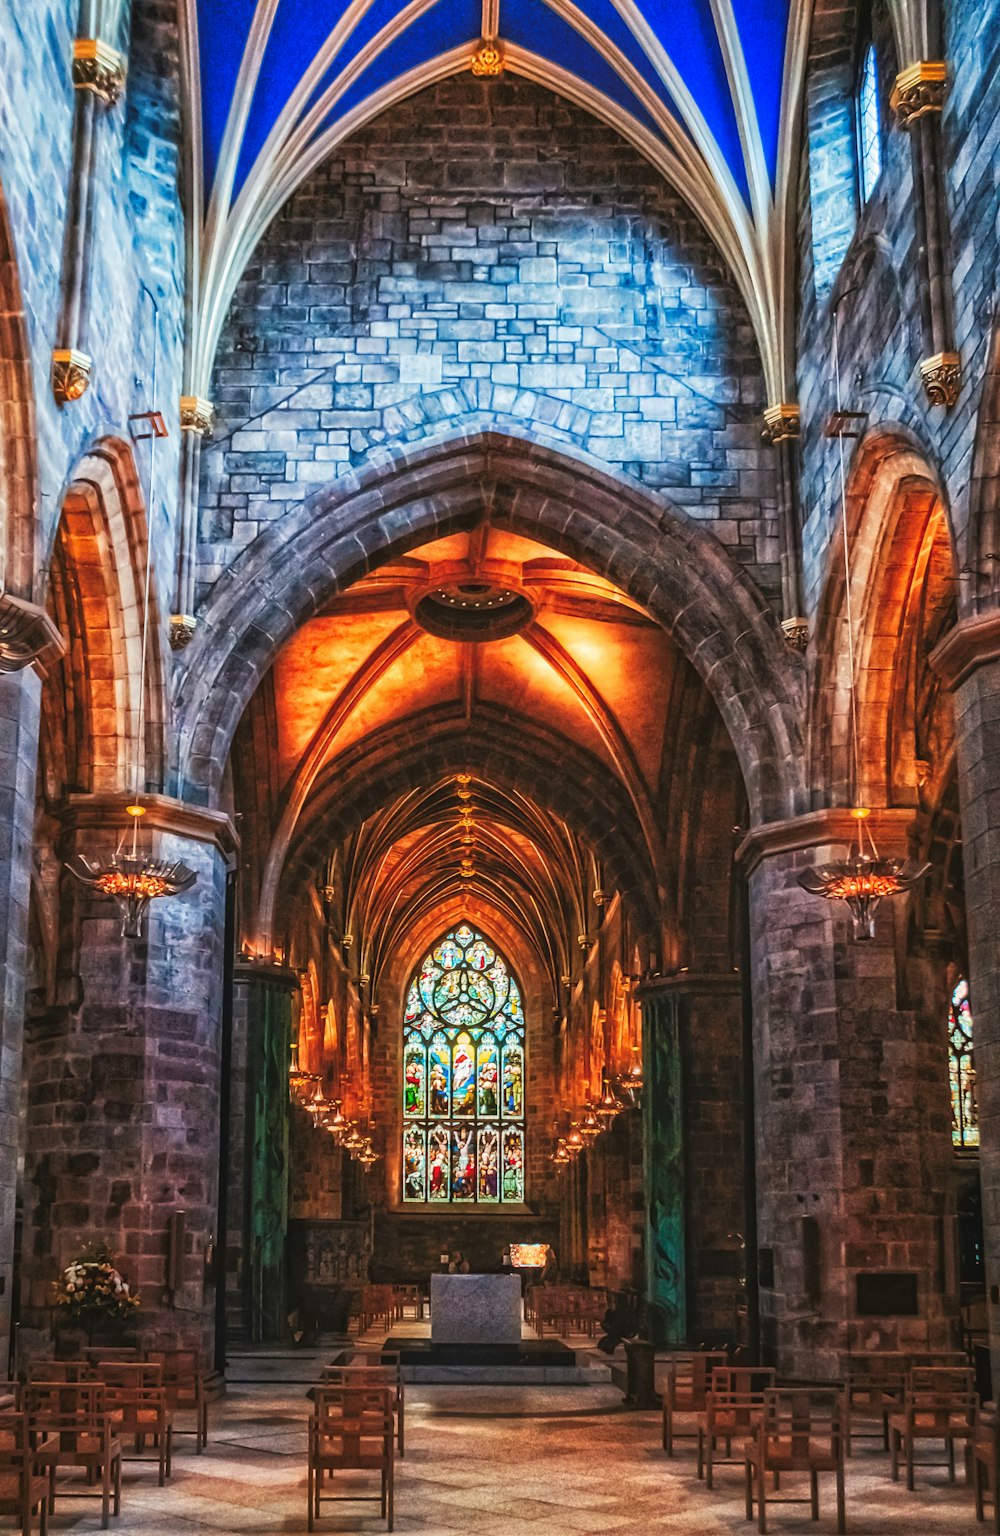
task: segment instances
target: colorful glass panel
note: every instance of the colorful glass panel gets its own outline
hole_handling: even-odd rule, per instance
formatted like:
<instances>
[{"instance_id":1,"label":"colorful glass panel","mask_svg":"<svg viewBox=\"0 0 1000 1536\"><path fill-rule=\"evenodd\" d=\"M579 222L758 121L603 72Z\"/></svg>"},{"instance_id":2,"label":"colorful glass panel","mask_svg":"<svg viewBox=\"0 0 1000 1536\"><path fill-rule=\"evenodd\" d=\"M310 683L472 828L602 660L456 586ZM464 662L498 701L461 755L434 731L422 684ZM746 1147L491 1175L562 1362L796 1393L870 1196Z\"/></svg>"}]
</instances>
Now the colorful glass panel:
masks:
<instances>
[{"instance_id":1,"label":"colorful glass panel","mask_svg":"<svg viewBox=\"0 0 1000 1536\"><path fill-rule=\"evenodd\" d=\"M871 197L881 173L882 163L881 132L877 58L874 45L869 44L863 57L857 100L860 173L862 200L866 203Z\"/></svg>"},{"instance_id":2,"label":"colorful glass panel","mask_svg":"<svg viewBox=\"0 0 1000 1536\"><path fill-rule=\"evenodd\" d=\"M415 1202L494 1203L524 1200L524 1141L525 1029L521 993L502 956L487 937L463 923L436 943L415 972L406 999L403 1026L402 1102L403 1106L403 1200Z\"/></svg>"},{"instance_id":3,"label":"colorful glass panel","mask_svg":"<svg viewBox=\"0 0 1000 1536\"><path fill-rule=\"evenodd\" d=\"M979 1130L973 1038L973 1021L970 1007L968 982L964 979L959 981L953 992L949 1012L949 1053L952 1114L952 1136L954 1147L965 1150L973 1150L979 1148Z\"/></svg>"},{"instance_id":4,"label":"colorful glass panel","mask_svg":"<svg viewBox=\"0 0 1000 1536\"><path fill-rule=\"evenodd\" d=\"M409 1117L423 1117L426 1112L425 1087L426 1067L426 1051L422 1041L418 1038L411 1037L406 1046L404 1057L404 1116Z\"/></svg>"},{"instance_id":5,"label":"colorful glass panel","mask_svg":"<svg viewBox=\"0 0 1000 1536\"><path fill-rule=\"evenodd\" d=\"M403 1159L404 1199L423 1202L426 1198L426 1155L425 1144L426 1132L422 1127L408 1126L404 1132L403 1143Z\"/></svg>"}]
</instances>

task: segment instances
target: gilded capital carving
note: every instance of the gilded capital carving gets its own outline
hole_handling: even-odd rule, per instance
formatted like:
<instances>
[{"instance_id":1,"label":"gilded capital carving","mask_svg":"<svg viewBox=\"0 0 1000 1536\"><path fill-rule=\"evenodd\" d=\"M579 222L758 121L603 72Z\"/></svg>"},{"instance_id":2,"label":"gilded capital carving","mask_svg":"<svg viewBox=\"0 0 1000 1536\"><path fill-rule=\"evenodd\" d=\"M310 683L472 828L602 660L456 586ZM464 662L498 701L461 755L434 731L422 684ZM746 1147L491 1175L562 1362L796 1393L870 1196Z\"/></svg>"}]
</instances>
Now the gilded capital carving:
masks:
<instances>
[{"instance_id":1,"label":"gilded capital carving","mask_svg":"<svg viewBox=\"0 0 1000 1536\"><path fill-rule=\"evenodd\" d=\"M910 64L898 74L890 98L890 105L901 128L907 129L909 124L925 114L942 111L947 84L947 67L943 61L925 61Z\"/></svg>"},{"instance_id":2,"label":"gilded capital carving","mask_svg":"<svg viewBox=\"0 0 1000 1536\"><path fill-rule=\"evenodd\" d=\"M800 409L797 403L783 402L766 407L763 416L762 441L769 445L777 445L783 441L797 439L800 434Z\"/></svg>"},{"instance_id":3,"label":"gilded capital carving","mask_svg":"<svg viewBox=\"0 0 1000 1536\"><path fill-rule=\"evenodd\" d=\"M788 649L802 655L807 650L809 639L809 627L808 620L800 615L782 620L781 627Z\"/></svg>"},{"instance_id":4,"label":"gilded capital carving","mask_svg":"<svg viewBox=\"0 0 1000 1536\"><path fill-rule=\"evenodd\" d=\"M195 632L197 625L196 617L185 614L175 614L171 616L169 630L169 642L172 650L182 650L189 644Z\"/></svg>"},{"instance_id":5,"label":"gilded capital carving","mask_svg":"<svg viewBox=\"0 0 1000 1536\"><path fill-rule=\"evenodd\" d=\"M72 78L75 89L91 91L109 106L114 105L124 90L126 67L124 57L115 49L98 39L76 39L73 51Z\"/></svg>"},{"instance_id":6,"label":"gilded capital carving","mask_svg":"<svg viewBox=\"0 0 1000 1536\"><path fill-rule=\"evenodd\" d=\"M191 431L203 436L210 435L214 421L214 404L205 398L195 395L180 396L180 430Z\"/></svg>"},{"instance_id":7,"label":"gilded capital carving","mask_svg":"<svg viewBox=\"0 0 1000 1536\"><path fill-rule=\"evenodd\" d=\"M957 352L950 351L939 353L920 362L921 380L929 403L949 408L957 402L961 386L961 359Z\"/></svg>"},{"instance_id":8,"label":"gilded capital carving","mask_svg":"<svg viewBox=\"0 0 1000 1536\"><path fill-rule=\"evenodd\" d=\"M53 395L59 404L63 405L80 399L89 387L92 361L89 355L75 348L65 348L53 350L51 380Z\"/></svg>"},{"instance_id":9,"label":"gilded capital carving","mask_svg":"<svg viewBox=\"0 0 1000 1536\"><path fill-rule=\"evenodd\" d=\"M496 40L483 39L471 62L471 70L474 76L481 78L495 78L503 74L504 64L504 56Z\"/></svg>"}]
</instances>

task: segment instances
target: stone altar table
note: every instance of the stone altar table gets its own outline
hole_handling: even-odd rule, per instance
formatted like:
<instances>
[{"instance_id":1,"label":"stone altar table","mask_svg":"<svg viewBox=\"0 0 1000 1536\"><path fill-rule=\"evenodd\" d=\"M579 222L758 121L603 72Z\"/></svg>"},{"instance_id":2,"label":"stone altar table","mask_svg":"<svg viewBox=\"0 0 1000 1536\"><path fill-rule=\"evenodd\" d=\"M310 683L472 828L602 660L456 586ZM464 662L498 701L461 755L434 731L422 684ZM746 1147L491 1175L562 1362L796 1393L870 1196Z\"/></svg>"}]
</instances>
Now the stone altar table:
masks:
<instances>
[{"instance_id":1,"label":"stone altar table","mask_svg":"<svg viewBox=\"0 0 1000 1536\"><path fill-rule=\"evenodd\" d=\"M520 1277L515 1274L433 1274L431 1278L431 1344L470 1344L519 1345L521 1341L522 1303Z\"/></svg>"}]
</instances>

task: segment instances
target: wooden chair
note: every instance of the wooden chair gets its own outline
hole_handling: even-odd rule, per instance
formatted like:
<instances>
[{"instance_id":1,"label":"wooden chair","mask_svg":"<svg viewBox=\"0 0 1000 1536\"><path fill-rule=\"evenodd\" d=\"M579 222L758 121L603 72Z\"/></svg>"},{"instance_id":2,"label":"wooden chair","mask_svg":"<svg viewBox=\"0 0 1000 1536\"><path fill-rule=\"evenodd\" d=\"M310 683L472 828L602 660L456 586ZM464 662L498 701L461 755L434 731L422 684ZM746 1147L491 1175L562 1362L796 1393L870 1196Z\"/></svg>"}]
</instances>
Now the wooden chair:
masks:
<instances>
[{"instance_id":1,"label":"wooden chair","mask_svg":"<svg viewBox=\"0 0 1000 1536\"><path fill-rule=\"evenodd\" d=\"M890 1450L893 1480L898 1480L900 1455L905 1456L907 1489L914 1490L915 1447L919 1440L943 1440L946 1451L949 1481L955 1481L955 1443L960 1440L966 1448L973 1437L978 1399L974 1387L974 1373L969 1369L942 1367L921 1367L910 1371L902 1407L889 1415ZM967 1477L972 1475L967 1463Z\"/></svg>"},{"instance_id":2,"label":"wooden chair","mask_svg":"<svg viewBox=\"0 0 1000 1536\"><path fill-rule=\"evenodd\" d=\"M413 1317L415 1321L421 1321L423 1314L423 1295L419 1286L410 1284L393 1286L395 1315L396 1321L403 1321L407 1308L413 1308Z\"/></svg>"},{"instance_id":3,"label":"wooden chair","mask_svg":"<svg viewBox=\"0 0 1000 1536\"><path fill-rule=\"evenodd\" d=\"M985 1519L984 1494L988 1491L991 1498L995 1532L1000 1536L1000 1451L1000 1424L995 1410L988 1411L978 1408L972 1441L972 1467L975 1496L976 1518L982 1523Z\"/></svg>"},{"instance_id":4,"label":"wooden chair","mask_svg":"<svg viewBox=\"0 0 1000 1536\"><path fill-rule=\"evenodd\" d=\"M81 1468L86 1471L89 1486L100 1480L99 1494L88 1494L74 1487L71 1492L73 1497L100 1497L102 1506L101 1529L107 1529L112 1505L115 1517L121 1513L121 1439L114 1433L105 1398L105 1388L101 1382L71 1383L36 1383L25 1384L22 1394L24 1408L32 1435L39 1439L36 1454L39 1463L48 1473L49 1509L54 1512L58 1470L62 1467Z\"/></svg>"},{"instance_id":5,"label":"wooden chair","mask_svg":"<svg viewBox=\"0 0 1000 1536\"><path fill-rule=\"evenodd\" d=\"M173 1422L162 1380L162 1366L155 1362L114 1362L100 1361L95 1368L99 1378L106 1390L106 1404L115 1431L123 1438L128 1435L133 1439L136 1459L142 1458L147 1438L151 1440L157 1451L159 1486L163 1486L171 1474Z\"/></svg>"},{"instance_id":6,"label":"wooden chair","mask_svg":"<svg viewBox=\"0 0 1000 1536\"><path fill-rule=\"evenodd\" d=\"M389 1388L392 1394L392 1410L395 1418L397 1451L400 1459L405 1457L405 1388L401 1365L397 1359L395 1364L369 1363L365 1364L331 1365L323 1368L321 1382L323 1387L382 1386Z\"/></svg>"},{"instance_id":7,"label":"wooden chair","mask_svg":"<svg viewBox=\"0 0 1000 1536\"><path fill-rule=\"evenodd\" d=\"M716 1367L712 1372L705 1408L698 1418L697 1475L705 1480L707 1489L713 1488L714 1468L716 1464L731 1464L738 1460L731 1455L733 1439L745 1438L754 1432L763 1411L765 1390L773 1387L775 1371L769 1368L733 1367ZM720 1440L725 1443L725 1455L721 1457L715 1453Z\"/></svg>"},{"instance_id":8,"label":"wooden chair","mask_svg":"<svg viewBox=\"0 0 1000 1536\"><path fill-rule=\"evenodd\" d=\"M685 1435L675 1434L674 1419L679 1414L690 1415L704 1411L712 1371L717 1367L726 1367L727 1357L724 1351L677 1353L670 1362L662 1396L662 1437L663 1449L668 1456L673 1456L675 1438L696 1438L696 1429Z\"/></svg>"},{"instance_id":9,"label":"wooden chair","mask_svg":"<svg viewBox=\"0 0 1000 1536\"><path fill-rule=\"evenodd\" d=\"M194 1428L186 1429L173 1424L173 1435L194 1433L196 1440L196 1453L200 1455L208 1442L208 1399L199 1356L197 1350L146 1350L145 1361L160 1365L168 1407L172 1415L191 1410L194 1418Z\"/></svg>"},{"instance_id":10,"label":"wooden chair","mask_svg":"<svg viewBox=\"0 0 1000 1536\"><path fill-rule=\"evenodd\" d=\"M46 1536L50 1501L49 1479L39 1458L40 1450L32 1446L28 1416L22 1412L5 1411L0 1416L0 1513L13 1515L20 1524L22 1536L30 1536L34 1511L39 1510L39 1536Z\"/></svg>"},{"instance_id":11,"label":"wooden chair","mask_svg":"<svg viewBox=\"0 0 1000 1536\"><path fill-rule=\"evenodd\" d=\"M381 1481L379 1501L389 1531L393 1530L394 1508L394 1431L391 1388L383 1386L317 1387L314 1402L314 1410L309 1422L308 1467L308 1528L311 1532L321 1512L324 1478L342 1470L366 1470L379 1472ZM328 1500L352 1498L328 1494Z\"/></svg>"},{"instance_id":12,"label":"wooden chair","mask_svg":"<svg viewBox=\"0 0 1000 1536\"><path fill-rule=\"evenodd\" d=\"M25 1375L27 1381L63 1382L71 1384L95 1380L93 1367L86 1361L35 1360L28 1365Z\"/></svg>"},{"instance_id":13,"label":"wooden chair","mask_svg":"<svg viewBox=\"0 0 1000 1536\"><path fill-rule=\"evenodd\" d=\"M772 1503L810 1503L812 1520L819 1520L819 1474L833 1472L836 1484L837 1532L846 1531L845 1488L844 1401L840 1390L799 1387L766 1389L763 1410L755 1434L745 1444L745 1494L747 1519L752 1521L756 1496L759 1532L767 1533L767 1473L773 1474L775 1492L784 1473L808 1472L810 1480L810 1499L771 1498Z\"/></svg>"},{"instance_id":14,"label":"wooden chair","mask_svg":"<svg viewBox=\"0 0 1000 1536\"><path fill-rule=\"evenodd\" d=\"M883 1449L889 1450L888 1416L901 1406L911 1362L910 1357L902 1352L880 1352L850 1357L845 1378L845 1448L847 1457L853 1455L853 1438L866 1438L855 1427L855 1420L873 1420L879 1423Z\"/></svg>"}]
</instances>

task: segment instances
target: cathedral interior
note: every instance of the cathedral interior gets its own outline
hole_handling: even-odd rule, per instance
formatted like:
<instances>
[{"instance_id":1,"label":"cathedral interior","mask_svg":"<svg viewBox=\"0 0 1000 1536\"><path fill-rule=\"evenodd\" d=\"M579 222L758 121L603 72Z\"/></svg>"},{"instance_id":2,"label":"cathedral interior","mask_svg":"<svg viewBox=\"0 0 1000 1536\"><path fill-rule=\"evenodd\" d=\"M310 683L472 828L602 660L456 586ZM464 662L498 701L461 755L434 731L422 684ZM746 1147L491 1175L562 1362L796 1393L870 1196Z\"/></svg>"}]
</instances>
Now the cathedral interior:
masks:
<instances>
[{"instance_id":1,"label":"cathedral interior","mask_svg":"<svg viewBox=\"0 0 1000 1536\"><path fill-rule=\"evenodd\" d=\"M312 1357L372 1331L364 1297L423 1294L442 1271L498 1276L527 1254L526 1320L558 1292L633 1342L580 1392L639 1416L615 1421L620 1447L660 1433L648 1411L680 1357L716 1351L783 1381L842 1385L866 1358L965 1372L995 1491L1000 1432L985 1410L1000 1363L1000 7L992 0L125 0L0 0L0 1326L11 1389L85 1349L190 1352L232 1422L259 1361ZM847 1475L873 1479L873 1531L971 1531L972 1495L943 1481L920 1518L873 1449ZM638 1502L586 1525L534 1510L537 1534L648 1529L655 1492L650 1448L615 1472ZM237 1528L305 1531L305 1429L292 1481ZM397 1466L397 1499L419 1530L499 1531L484 1507L453 1521L406 1489L410 1457ZM214 1514L132 1504L125 1489L122 1530L235 1530ZM553 1406L524 1385L489 1388L516 1437ZM731 1500L676 1516L681 1533L744 1529ZM448 1373L409 1409L429 1436L450 1391ZM125 1288L87 1309L79 1293L99 1271ZM67 1501L55 1528L97 1528Z\"/></svg>"}]
</instances>

